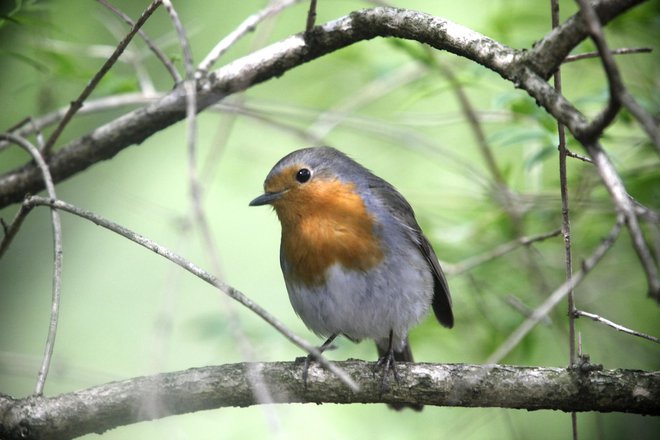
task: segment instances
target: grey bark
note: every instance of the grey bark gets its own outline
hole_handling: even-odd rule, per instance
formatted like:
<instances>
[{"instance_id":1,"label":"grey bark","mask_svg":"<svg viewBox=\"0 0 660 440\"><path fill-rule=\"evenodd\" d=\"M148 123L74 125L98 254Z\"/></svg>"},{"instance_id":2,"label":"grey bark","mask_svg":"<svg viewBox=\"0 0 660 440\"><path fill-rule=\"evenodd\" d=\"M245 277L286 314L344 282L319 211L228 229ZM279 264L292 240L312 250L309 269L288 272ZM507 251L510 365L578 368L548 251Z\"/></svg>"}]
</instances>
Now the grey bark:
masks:
<instances>
[{"instance_id":1,"label":"grey bark","mask_svg":"<svg viewBox=\"0 0 660 440\"><path fill-rule=\"evenodd\" d=\"M16 399L0 395L0 439L68 439L94 432L100 433L119 426L178 414L231 406L244 407L258 404L252 387L262 377L275 403L390 403L413 402L431 406L490 407L536 410L623 412L650 415L660 415L660 372L647 372L631 370L613 370L601 371L591 368L572 369L491 365L398 363L399 383L391 379L389 390L381 394L379 372L374 374L374 363L353 360L338 363L361 387L354 393L338 377L315 365L311 366L307 388L302 385L302 362L244 363L198 368L119 381L53 397L31 397Z\"/></svg>"}]
</instances>

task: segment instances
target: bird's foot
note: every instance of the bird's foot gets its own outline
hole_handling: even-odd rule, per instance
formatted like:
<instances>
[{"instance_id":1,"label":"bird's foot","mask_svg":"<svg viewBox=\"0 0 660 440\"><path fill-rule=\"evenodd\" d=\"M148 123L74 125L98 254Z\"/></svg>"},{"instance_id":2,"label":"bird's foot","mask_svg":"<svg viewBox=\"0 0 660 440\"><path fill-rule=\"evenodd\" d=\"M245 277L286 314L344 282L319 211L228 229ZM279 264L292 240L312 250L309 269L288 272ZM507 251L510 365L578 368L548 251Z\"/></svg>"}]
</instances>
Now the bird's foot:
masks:
<instances>
[{"instance_id":1,"label":"bird's foot","mask_svg":"<svg viewBox=\"0 0 660 440\"><path fill-rule=\"evenodd\" d=\"M380 390L381 394L389 390L388 382L388 378L390 371L398 385L399 382L399 377L396 366L396 363L393 350L388 350L383 356L379 358L375 365L374 370L374 375L378 369L382 369L381 386Z\"/></svg>"}]
</instances>

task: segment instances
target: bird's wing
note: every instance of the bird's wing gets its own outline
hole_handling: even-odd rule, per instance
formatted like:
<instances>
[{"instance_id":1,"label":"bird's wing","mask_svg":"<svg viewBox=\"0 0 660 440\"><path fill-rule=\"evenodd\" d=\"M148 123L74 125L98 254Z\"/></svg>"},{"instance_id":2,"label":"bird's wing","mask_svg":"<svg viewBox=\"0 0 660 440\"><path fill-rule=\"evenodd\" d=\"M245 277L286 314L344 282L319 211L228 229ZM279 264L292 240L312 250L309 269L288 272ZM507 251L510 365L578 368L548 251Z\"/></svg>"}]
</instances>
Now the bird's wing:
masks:
<instances>
[{"instance_id":1,"label":"bird's wing","mask_svg":"<svg viewBox=\"0 0 660 440\"><path fill-rule=\"evenodd\" d=\"M432 302L432 306L435 316L442 325L449 328L453 327L454 321L451 299L448 284L437 257L430 243L422 231L416 220L413 209L404 197L390 184L377 176L371 174L369 182L369 188L382 201L385 208L395 218L409 231L411 239L418 247L430 267L434 281L434 292Z\"/></svg>"}]
</instances>

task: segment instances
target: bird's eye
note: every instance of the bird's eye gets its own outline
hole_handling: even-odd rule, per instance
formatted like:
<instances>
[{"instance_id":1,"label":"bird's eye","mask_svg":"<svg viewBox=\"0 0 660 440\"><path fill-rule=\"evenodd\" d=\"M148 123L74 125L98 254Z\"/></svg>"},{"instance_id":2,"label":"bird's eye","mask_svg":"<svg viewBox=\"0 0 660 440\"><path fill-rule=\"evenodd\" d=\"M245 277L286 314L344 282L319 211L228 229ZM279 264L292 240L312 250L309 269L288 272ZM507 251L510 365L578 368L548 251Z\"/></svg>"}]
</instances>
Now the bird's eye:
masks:
<instances>
[{"instance_id":1,"label":"bird's eye","mask_svg":"<svg viewBox=\"0 0 660 440\"><path fill-rule=\"evenodd\" d=\"M307 182L310 178L311 174L310 170L306 168L301 168L303 169L298 170L296 174L295 178L299 183L303 183Z\"/></svg>"}]
</instances>

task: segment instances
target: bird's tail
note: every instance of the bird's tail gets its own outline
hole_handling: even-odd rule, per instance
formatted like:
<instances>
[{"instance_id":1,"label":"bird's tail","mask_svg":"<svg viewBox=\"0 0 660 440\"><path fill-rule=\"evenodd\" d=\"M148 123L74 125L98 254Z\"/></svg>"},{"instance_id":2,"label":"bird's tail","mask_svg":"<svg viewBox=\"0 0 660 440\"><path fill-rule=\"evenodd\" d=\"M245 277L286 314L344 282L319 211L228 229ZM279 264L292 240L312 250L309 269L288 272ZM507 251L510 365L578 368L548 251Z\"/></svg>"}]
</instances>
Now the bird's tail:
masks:
<instances>
[{"instance_id":1,"label":"bird's tail","mask_svg":"<svg viewBox=\"0 0 660 440\"><path fill-rule=\"evenodd\" d=\"M395 362L414 362L412 353L408 338L405 339L405 344L402 350L393 352L393 355ZM386 405L390 408L399 411L405 408L409 408L417 411L421 411L424 406L420 404L406 403L395 403ZM384 349L377 345L377 347L379 358L381 358L387 354L387 349Z\"/></svg>"}]
</instances>

